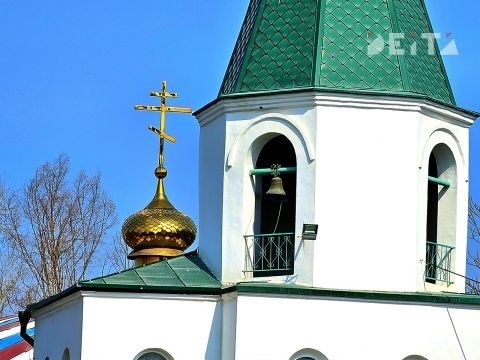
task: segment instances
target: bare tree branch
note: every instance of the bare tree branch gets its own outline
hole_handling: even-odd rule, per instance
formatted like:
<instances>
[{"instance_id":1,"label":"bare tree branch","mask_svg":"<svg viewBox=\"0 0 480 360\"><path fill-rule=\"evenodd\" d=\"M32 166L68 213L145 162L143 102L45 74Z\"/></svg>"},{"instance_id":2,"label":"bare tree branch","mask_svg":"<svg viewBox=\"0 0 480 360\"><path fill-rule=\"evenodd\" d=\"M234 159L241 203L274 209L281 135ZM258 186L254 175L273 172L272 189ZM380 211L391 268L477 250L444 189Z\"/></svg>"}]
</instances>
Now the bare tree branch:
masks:
<instances>
[{"instance_id":1,"label":"bare tree branch","mask_svg":"<svg viewBox=\"0 0 480 360\"><path fill-rule=\"evenodd\" d=\"M467 265L475 269L477 273L480 271L480 255L479 251L480 243L480 206L476 203L474 201L470 196L469 201L468 228L468 237L472 245L476 246L476 251L469 251L467 255ZM467 279L466 284L467 292L476 294L480 294L480 280L478 276L474 276L474 279Z\"/></svg>"},{"instance_id":2,"label":"bare tree branch","mask_svg":"<svg viewBox=\"0 0 480 360\"><path fill-rule=\"evenodd\" d=\"M120 233L116 233L112 240L112 244L108 247L105 248L107 252L104 257L105 261L102 265L102 274L107 274L113 271L118 272L125 270L132 266L133 262L127 258L129 251L129 249L125 242L124 242Z\"/></svg>"},{"instance_id":3,"label":"bare tree branch","mask_svg":"<svg viewBox=\"0 0 480 360\"><path fill-rule=\"evenodd\" d=\"M17 192L3 190L0 202L0 234L18 261L22 264L26 276L17 282L17 304L34 301L50 296L61 291L84 277L90 269L94 257L107 232L116 222L115 207L101 186L101 180L99 174L89 178L82 170L73 181L68 181L69 161L68 157L62 155L52 163L47 162L38 169L33 177L24 188ZM19 291L18 287L22 287L23 291Z\"/></svg>"}]
</instances>

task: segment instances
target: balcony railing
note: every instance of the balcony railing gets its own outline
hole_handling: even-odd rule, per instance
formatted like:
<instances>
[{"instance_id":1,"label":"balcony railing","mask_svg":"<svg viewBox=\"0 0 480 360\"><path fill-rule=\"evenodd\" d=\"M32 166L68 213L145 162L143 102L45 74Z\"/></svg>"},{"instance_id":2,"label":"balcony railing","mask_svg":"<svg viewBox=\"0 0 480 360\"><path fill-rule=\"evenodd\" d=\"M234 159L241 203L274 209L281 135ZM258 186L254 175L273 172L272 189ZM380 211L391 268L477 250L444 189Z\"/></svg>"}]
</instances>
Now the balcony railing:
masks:
<instances>
[{"instance_id":1,"label":"balcony railing","mask_svg":"<svg viewBox=\"0 0 480 360\"><path fill-rule=\"evenodd\" d=\"M439 244L432 242L427 242L426 255L426 261L425 278L427 282L434 283L438 281L446 283L448 285L452 284L451 278L452 254L454 247L446 245Z\"/></svg>"},{"instance_id":2,"label":"balcony railing","mask_svg":"<svg viewBox=\"0 0 480 360\"><path fill-rule=\"evenodd\" d=\"M246 249L245 250L245 268L244 272L253 275L253 277L291 275L294 269L294 233L278 233L274 234L266 234L244 235Z\"/></svg>"}]
</instances>

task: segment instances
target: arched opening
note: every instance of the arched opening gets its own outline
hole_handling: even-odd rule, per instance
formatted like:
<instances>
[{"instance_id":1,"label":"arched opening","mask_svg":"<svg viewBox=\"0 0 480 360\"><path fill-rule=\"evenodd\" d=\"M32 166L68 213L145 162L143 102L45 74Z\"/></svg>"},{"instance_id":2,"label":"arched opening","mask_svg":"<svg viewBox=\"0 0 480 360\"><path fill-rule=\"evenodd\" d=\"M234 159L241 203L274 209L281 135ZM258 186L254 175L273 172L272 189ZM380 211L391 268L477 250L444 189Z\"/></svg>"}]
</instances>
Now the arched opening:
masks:
<instances>
[{"instance_id":1,"label":"arched opening","mask_svg":"<svg viewBox=\"0 0 480 360\"><path fill-rule=\"evenodd\" d=\"M62 360L70 360L70 353L68 348L65 348L65 349L62 356Z\"/></svg>"},{"instance_id":2,"label":"arched opening","mask_svg":"<svg viewBox=\"0 0 480 360\"><path fill-rule=\"evenodd\" d=\"M266 195L271 183L272 175L258 176L256 179L256 198L254 226L255 233L260 233L265 234L294 232L295 226L296 177L296 172L280 173L286 197L276 197ZM255 168L258 169L269 169L273 164L278 164L284 167L296 167L296 158L294 148L288 139L284 135L279 135L267 142L261 150L258 157Z\"/></svg>"},{"instance_id":3,"label":"arched opening","mask_svg":"<svg viewBox=\"0 0 480 360\"><path fill-rule=\"evenodd\" d=\"M457 197L456 190L457 186L456 169L456 164L453 154L446 144L438 144L433 149L429 157L428 172L428 181L426 235L426 252L425 281L434 284L442 284L451 285L453 276L451 276L452 266L454 262L454 256L453 252L456 242L456 219Z\"/></svg>"},{"instance_id":4,"label":"arched opening","mask_svg":"<svg viewBox=\"0 0 480 360\"><path fill-rule=\"evenodd\" d=\"M143 351L140 355L135 358L135 360L173 360L173 357L163 350L157 349L154 350L149 350Z\"/></svg>"},{"instance_id":5,"label":"arched opening","mask_svg":"<svg viewBox=\"0 0 480 360\"><path fill-rule=\"evenodd\" d=\"M328 359L325 355L318 351L313 349L303 349L298 351L290 357L290 360L328 360Z\"/></svg>"},{"instance_id":6,"label":"arched opening","mask_svg":"<svg viewBox=\"0 0 480 360\"><path fill-rule=\"evenodd\" d=\"M259 140L267 141L262 145L254 143L253 147L257 147L252 153L254 168L252 182L255 194L255 200L253 222L253 235L245 236L247 252L246 267L256 277L292 275L294 271L294 243L296 200L296 156L294 148L290 141L283 135L267 134L264 138ZM281 167L279 175L286 195L277 195L267 194L272 182L273 175L271 169L275 164Z\"/></svg>"},{"instance_id":7,"label":"arched opening","mask_svg":"<svg viewBox=\"0 0 480 360\"><path fill-rule=\"evenodd\" d=\"M428 181L428 188L427 211L427 227L426 231L427 237L426 265L425 276L427 282L434 283L436 282L436 278L435 273L436 269L434 265L436 262L437 232L438 220L438 185L432 181ZM432 152L429 158L428 176L430 177L438 178L438 169L436 159L434 153Z\"/></svg>"},{"instance_id":8,"label":"arched opening","mask_svg":"<svg viewBox=\"0 0 480 360\"><path fill-rule=\"evenodd\" d=\"M416 355L411 355L406 357L402 360L428 360L428 359L422 356Z\"/></svg>"}]
</instances>

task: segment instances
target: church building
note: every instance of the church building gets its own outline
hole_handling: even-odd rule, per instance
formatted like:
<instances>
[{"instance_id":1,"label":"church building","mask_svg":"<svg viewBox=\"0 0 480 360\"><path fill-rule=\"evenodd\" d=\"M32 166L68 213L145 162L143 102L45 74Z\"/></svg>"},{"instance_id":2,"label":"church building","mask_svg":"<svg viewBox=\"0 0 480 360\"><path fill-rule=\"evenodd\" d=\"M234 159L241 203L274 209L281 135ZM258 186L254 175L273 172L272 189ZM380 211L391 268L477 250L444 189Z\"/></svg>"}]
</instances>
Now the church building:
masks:
<instances>
[{"instance_id":1,"label":"church building","mask_svg":"<svg viewBox=\"0 0 480 360\"><path fill-rule=\"evenodd\" d=\"M151 94L161 99L161 106L139 105L135 109L161 112L160 128L149 128L160 137L159 165L155 171L158 183L153 200L142 210L127 218L121 230L137 266L125 271L79 283L57 295L30 306L22 314L21 322L35 321L34 360L91 360L110 359L133 360L426 360L480 359L480 296L465 294L469 169L469 128L480 114L457 107L423 0L251 0L217 98L194 113L200 126L200 217L198 227L199 249L187 252L197 235L197 226L168 200L167 161L163 142L174 140L165 125L169 111L189 113L189 109L170 106L177 94L169 91L165 82L162 89Z\"/></svg>"}]
</instances>

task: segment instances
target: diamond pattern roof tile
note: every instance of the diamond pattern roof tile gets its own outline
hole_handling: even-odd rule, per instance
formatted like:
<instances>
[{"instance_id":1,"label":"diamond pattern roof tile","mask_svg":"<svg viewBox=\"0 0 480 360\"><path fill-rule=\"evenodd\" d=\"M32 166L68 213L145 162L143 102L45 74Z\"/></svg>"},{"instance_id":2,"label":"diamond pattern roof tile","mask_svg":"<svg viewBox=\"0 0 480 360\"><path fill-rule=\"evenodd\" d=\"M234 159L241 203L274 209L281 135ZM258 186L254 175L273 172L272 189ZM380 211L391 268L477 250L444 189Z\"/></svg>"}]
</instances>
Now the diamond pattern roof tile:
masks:
<instances>
[{"instance_id":1,"label":"diamond pattern roof tile","mask_svg":"<svg viewBox=\"0 0 480 360\"><path fill-rule=\"evenodd\" d=\"M405 57L404 56L407 67L408 79L408 84L412 92L423 94L448 103L455 103L451 92L450 87L436 43L432 43L433 48L429 51L429 43L427 39L422 38L422 34L433 33L433 31L427 13L421 0L404 0L400 1L395 1L395 8L399 25L399 32L406 35L402 42L402 48L407 49ZM416 50L412 51L412 46L416 46Z\"/></svg>"},{"instance_id":2,"label":"diamond pattern roof tile","mask_svg":"<svg viewBox=\"0 0 480 360\"><path fill-rule=\"evenodd\" d=\"M432 29L423 0L251 0L250 5L220 91L219 97L231 94L310 88L355 91L372 91L387 94L417 94L451 105L455 103L437 45L432 52L427 41L416 34L431 33ZM393 33L404 33L406 38L400 41L406 55L397 54L390 46L389 36ZM417 53L411 54L410 49L417 42Z\"/></svg>"},{"instance_id":3,"label":"diamond pattern roof tile","mask_svg":"<svg viewBox=\"0 0 480 360\"><path fill-rule=\"evenodd\" d=\"M371 89L387 91L399 91L403 90L399 61L396 56L390 56L388 44L379 52L372 56L368 54L368 45L379 36L383 38L393 31L387 4L384 0L370 0L366 2L362 0L344 1L327 0L325 10L325 16L320 87L365 90Z\"/></svg>"}]
</instances>

